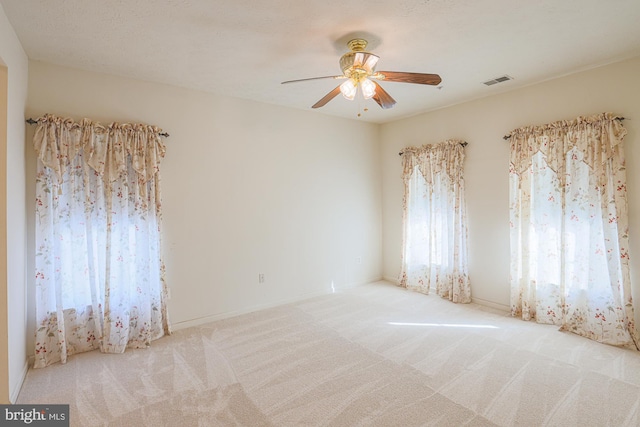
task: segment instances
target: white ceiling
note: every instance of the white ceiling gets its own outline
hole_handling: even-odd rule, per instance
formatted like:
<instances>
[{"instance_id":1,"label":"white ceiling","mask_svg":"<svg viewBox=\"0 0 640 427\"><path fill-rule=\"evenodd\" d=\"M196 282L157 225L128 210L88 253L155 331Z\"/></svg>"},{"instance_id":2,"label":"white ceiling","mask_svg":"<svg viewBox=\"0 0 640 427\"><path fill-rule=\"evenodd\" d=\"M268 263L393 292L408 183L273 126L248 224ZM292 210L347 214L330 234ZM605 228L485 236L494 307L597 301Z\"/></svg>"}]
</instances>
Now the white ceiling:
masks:
<instances>
[{"instance_id":1,"label":"white ceiling","mask_svg":"<svg viewBox=\"0 0 640 427\"><path fill-rule=\"evenodd\" d=\"M356 36L370 40L368 50L380 56L377 70L437 73L444 79L440 87L387 82L381 84L398 102L391 110L381 110L373 100L349 101L339 96L316 113L381 123L640 55L640 0L256 0L0 0L2 6L30 59L83 69L169 84L306 110L339 83L332 79L281 85L286 80L340 74L339 57L348 50L345 43ZM512 76L513 81L487 87L482 82L506 74ZM357 119L360 107L369 109Z\"/></svg>"}]
</instances>

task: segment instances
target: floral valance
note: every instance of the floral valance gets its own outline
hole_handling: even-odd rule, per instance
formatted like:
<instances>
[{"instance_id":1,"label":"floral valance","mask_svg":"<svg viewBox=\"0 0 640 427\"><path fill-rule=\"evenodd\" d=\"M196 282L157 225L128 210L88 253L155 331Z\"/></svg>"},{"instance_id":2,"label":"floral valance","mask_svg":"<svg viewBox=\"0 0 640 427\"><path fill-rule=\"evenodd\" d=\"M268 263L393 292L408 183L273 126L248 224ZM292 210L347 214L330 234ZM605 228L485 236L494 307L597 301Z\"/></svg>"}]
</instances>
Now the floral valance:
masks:
<instances>
[{"instance_id":1,"label":"floral valance","mask_svg":"<svg viewBox=\"0 0 640 427\"><path fill-rule=\"evenodd\" d=\"M403 179L409 180L415 168L418 167L426 181L430 184L434 175L443 171L451 178L458 176L463 167L464 157L464 141L456 139L450 139L443 142L435 144L428 144L417 147L407 147L402 150Z\"/></svg>"},{"instance_id":2,"label":"floral valance","mask_svg":"<svg viewBox=\"0 0 640 427\"><path fill-rule=\"evenodd\" d=\"M520 174L529 168L533 154L540 152L546 157L546 161L550 168L557 172L561 170L566 154L575 148L584 154L584 162L590 166L599 176L603 176L604 167L610 159L622 155L620 145L627 132L619 118L611 113L604 113L588 117L580 117L569 121L563 120L544 125L523 127L513 130L507 136L510 142L510 161L514 172Z\"/></svg>"},{"instance_id":3,"label":"floral valance","mask_svg":"<svg viewBox=\"0 0 640 427\"><path fill-rule=\"evenodd\" d=\"M129 160L133 169L138 175L140 185L146 183L158 172L160 163L165 154L165 147L160 137L161 129L152 125L123 123L112 123L107 126L86 119L76 122L68 118L63 118L48 114L38 119L34 137L34 146L39 158L45 166L54 170L60 182L70 162L82 149L84 161L106 181L113 182L127 170Z\"/></svg>"}]
</instances>

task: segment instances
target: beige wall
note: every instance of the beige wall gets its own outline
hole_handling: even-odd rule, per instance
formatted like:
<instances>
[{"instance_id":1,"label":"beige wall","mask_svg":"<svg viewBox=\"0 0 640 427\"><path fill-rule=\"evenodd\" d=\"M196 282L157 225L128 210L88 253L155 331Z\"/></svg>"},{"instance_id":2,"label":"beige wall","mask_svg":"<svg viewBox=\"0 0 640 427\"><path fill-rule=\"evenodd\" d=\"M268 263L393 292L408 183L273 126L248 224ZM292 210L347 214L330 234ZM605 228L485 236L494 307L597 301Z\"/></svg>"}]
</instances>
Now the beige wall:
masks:
<instances>
[{"instance_id":1,"label":"beige wall","mask_svg":"<svg viewBox=\"0 0 640 427\"><path fill-rule=\"evenodd\" d=\"M198 92L175 87L71 69L30 61L29 78L28 115L36 117L48 112L78 119L86 117L106 123L113 121L132 121L158 125L172 135L166 140L167 154L162 166L164 226L163 241L170 293L169 312L173 324L180 327L330 291L332 284L336 288L381 279L381 176L377 125ZM33 193L33 172L28 172L27 192ZM28 150L28 164L32 171L36 164L33 152ZM259 273L265 274L265 283L258 283Z\"/></svg>"},{"instance_id":2,"label":"beige wall","mask_svg":"<svg viewBox=\"0 0 640 427\"><path fill-rule=\"evenodd\" d=\"M5 143L0 148L3 152L0 158L0 185L2 189L0 193L1 224L0 255L0 315L3 316L0 322L0 402L15 401L27 369L26 341L28 336L26 317L26 268L25 159L25 135L24 112L27 89L27 58L1 6L0 7L0 67L4 68L1 78L6 85L6 92L0 89L0 103L5 102L0 108L1 119L0 130Z\"/></svg>"},{"instance_id":3,"label":"beige wall","mask_svg":"<svg viewBox=\"0 0 640 427\"><path fill-rule=\"evenodd\" d=\"M383 125L381 131L383 175L383 275L390 280L396 280L400 269L402 183L400 179L401 169L398 153L404 146L438 142L450 138L460 138L469 142L465 166L466 198L468 203L470 270L473 297L476 301L505 309L509 303L509 275L508 144L502 137L517 126L540 124L608 111L630 118L623 123L628 130L626 140L633 289L637 299L640 295L640 57L505 93L488 97Z\"/></svg>"}]
</instances>

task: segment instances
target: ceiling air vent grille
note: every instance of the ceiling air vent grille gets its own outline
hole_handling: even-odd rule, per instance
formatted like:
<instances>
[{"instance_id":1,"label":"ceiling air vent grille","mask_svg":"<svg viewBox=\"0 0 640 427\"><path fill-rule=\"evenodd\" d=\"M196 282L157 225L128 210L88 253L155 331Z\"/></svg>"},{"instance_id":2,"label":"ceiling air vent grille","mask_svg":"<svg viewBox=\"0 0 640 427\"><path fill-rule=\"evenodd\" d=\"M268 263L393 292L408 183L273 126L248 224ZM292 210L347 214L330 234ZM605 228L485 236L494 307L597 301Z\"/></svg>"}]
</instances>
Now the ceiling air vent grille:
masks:
<instances>
[{"instance_id":1,"label":"ceiling air vent grille","mask_svg":"<svg viewBox=\"0 0 640 427\"><path fill-rule=\"evenodd\" d=\"M513 77L506 75L505 75L489 80L482 83L486 85L489 86L507 81L512 80L513 80Z\"/></svg>"}]
</instances>

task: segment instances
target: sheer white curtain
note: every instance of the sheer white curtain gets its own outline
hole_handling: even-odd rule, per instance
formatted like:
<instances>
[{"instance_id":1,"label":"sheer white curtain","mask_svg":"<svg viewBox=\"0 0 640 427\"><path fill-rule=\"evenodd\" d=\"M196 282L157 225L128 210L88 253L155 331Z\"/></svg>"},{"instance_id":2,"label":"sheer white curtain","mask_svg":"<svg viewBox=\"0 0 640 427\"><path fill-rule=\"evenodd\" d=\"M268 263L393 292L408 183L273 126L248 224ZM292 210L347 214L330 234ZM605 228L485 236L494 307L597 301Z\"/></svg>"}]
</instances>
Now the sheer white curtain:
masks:
<instances>
[{"instance_id":1,"label":"sheer white curtain","mask_svg":"<svg viewBox=\"0 0 640 427\"><path fill-rule=\"evenodd\" d=\"M403 237L402 268L399 281L401 286L428 294L432 288L442 297L458 303L467 303L471 301L471 294L468 274L467 225L463 175L464 149L463 142L458 140L448 140L439 144L427 145L418 148L410 147L403 150L402 154L404 191L403 206Z\"/></svg>"},{"instance_id":2,"label":"sheer white curtain","mask_svg":"<svg viewBox=\"0 0 640 427\"><path fill-rule=\"evenodd\" d=\"M164 267L161 256L161 202L159 164L165 152L158 128L146 125L114 124L106 127L85 119L78 123L50 115L39 118L34 137L34 144L38 157L36 185L36 334L35 367L43 367L59 361L64 363L70 354L97 349L110 353L121 353L128 347L147 347L150 341L169 333L165 301Z\"/></svg>"},{"instance_id":3,"label":"sheer white curtain","mask_svg":"<svg viewBox=\"0 0 640 427\"><path fill-rule=\"evenodd\" d=\"M639 343L634 321L629 270L627 203L623 141L626 131L618 119L610 113L589 117L580 117L572 121L562 121L542 126L518 128L510 134L511 159L510 176L511 263L511 310L513 315L543 323L560 325L562 329L608 344L630 347Z\"/></svg>"}]
</instances>

